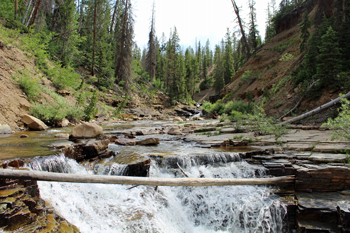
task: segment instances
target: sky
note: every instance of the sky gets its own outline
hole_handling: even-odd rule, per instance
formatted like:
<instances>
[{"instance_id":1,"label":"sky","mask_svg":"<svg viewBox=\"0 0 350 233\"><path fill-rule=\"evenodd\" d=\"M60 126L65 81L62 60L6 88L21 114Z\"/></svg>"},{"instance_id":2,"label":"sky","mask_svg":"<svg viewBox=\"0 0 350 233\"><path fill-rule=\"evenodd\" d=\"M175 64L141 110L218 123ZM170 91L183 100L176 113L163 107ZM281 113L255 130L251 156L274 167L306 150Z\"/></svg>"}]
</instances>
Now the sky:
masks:
<instances>
[{"instance_id":1,"label":"sky","mask_svg":"<svg viewBox=\"0 0 350 233\"><path fill-rule=\"evenodd\" d=\"M155 28L157 37L160 38L164 32L167 40L169 38L170 32L176 25L180 40L180 45L186 49L189 45L194 49L196 39L201 42L203 46L209 38L211 48L214 49L214 46L220 42L224 38L228 27L231 32L235 31L239 32L239 28L232 5L231 0L155 0ZM146 48L148 40L148 35L150 30L150 26L153 0L133 0L135 23L134 27L135 35L135 40L137 44L141 49ZM256 9L258 30L264 39L266 22L268 0L256 0ZM248 0L236 0L237 7L241 7L240 14L247 24L249 23L248 16L249 12L248 5ZM249 31L246 28L246 33Z\"/></svg>"}]
</instances>

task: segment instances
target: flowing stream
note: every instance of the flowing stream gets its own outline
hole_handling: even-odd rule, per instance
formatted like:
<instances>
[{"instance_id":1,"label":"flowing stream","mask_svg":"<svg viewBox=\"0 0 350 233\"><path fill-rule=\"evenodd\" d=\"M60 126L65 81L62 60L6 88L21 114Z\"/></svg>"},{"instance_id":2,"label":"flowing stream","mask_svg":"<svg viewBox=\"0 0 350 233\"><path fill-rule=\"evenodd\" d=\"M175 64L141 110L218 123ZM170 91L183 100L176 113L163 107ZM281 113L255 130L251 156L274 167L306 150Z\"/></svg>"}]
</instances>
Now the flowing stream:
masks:
<instances>
[{"instance_id":1,"label":"flowing stream","mask_svg":"<svg viewBox=\"0 0 350 233\"><path fill-rule=\"evenodd\" d=\"M185 187L167 187L141 186L133 187L128 185L93 184L61 183L57 182L38 182L41 197L52 205L63 217L76 226L83 232L138 232L181 233L204 232L283 232L283 218L287 210L281 203L278 196L274 194L271 188L264 186ZM251 165L245 162L231 162L209 165L186 166L185 171L190 177L223 178L232 178L265 177L264 171L259 167ZM108 159L101 165L90 171L75 161L61 156L50 156L26 165L34 170L38 170L69 173L73 174L106 174L103 164L111 163L113 159ZM157 166L152 160L150 171L150 177L183 177L182 173L177 169ZM113 175L122 174L125 166L114 162ZM112 175L110 171L107 175Z\"/></svg>"}]
</instances>

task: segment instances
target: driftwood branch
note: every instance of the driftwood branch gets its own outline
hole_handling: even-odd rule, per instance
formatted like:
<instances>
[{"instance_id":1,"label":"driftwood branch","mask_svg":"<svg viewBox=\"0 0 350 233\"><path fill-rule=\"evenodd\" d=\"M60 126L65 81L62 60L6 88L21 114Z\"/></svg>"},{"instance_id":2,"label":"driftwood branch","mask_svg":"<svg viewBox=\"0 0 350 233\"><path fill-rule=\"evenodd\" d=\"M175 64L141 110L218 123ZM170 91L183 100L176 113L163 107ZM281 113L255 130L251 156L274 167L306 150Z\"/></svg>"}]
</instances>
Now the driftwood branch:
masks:
<instances>
[{"instance_id":1,"label":"driftwood branch","mask_svg":"<svg viewBox=\"0 0 350 233\"><path fill-rule=\"evenodd\" d=\"M189 178L189 177L186 173L177 162L177 165L181 171L185 176Z\"/></svg>"},{"instance_id":2,"label":"driftwood branch","mask_svg":"<svg viewBox=\"0 0 350 233\"><path fill-rule=\"evenodd\" d=\"M293 176L289 176L269 178L257 178L235 179L200 178L160 178L138 177L114 176L95 175L77 174L55 173L34 171L5 169L0 169L0 178L34 180L47 181L62 182L85 183L96 183L113 184L136 185L166 186L215 186L238 185L275 185L285 183L293 183L295 179Z\"/></svg>"},{"instance_id":3,"label":"driftwood branch","mask_svg":"<svg viewBox=\"0 0 350 233\"><path fill-rule=\"evenodd\" d=\"M341 98L339 97L335 99L313 110L299 116L293 118L289 120L282 122L281 124L291 123L299 121L306 118L317 114L339 103L340 103ZM345 96L344 94L344 98L350 99L350 92L348 92Z\"/></svg>"}]
</instances>

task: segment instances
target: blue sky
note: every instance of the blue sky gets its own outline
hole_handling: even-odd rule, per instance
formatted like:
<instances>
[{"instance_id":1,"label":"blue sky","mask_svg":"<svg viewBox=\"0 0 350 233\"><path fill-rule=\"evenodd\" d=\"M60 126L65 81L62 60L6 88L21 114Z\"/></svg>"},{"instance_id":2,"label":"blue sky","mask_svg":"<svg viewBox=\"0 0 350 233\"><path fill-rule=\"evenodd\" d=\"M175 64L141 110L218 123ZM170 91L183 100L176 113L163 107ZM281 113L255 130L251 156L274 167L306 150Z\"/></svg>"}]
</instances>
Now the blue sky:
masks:
<instances>
[{"instance_id":1,"label":"blue sky","mask_svg":"<svg viewBox=\"0 0 350 233\"><path fill-rule=\"evenodd\" d=\"M172 28L176 26L180 39L180 43L183 47L194 46L196 38L203 46L209 38L212 48L223 39L228 28L230 28L231 32L239 30L235 14L233 10L231 0L155 0L155 8L156 12L155 16L157 37L160 38L163 32L168 40ZM153 0L133 0L135 20L135 41L142 50L147 44L150 25ZM256 0L257 19L258 29L264 38L267 13L267 7L269 0ZM249 12L247 0L236 0L237 5L242 8L240 13L248 25L249 21L247 17ZM281 2L277 0L277 5Z\"/></svg>"}]
</instances>

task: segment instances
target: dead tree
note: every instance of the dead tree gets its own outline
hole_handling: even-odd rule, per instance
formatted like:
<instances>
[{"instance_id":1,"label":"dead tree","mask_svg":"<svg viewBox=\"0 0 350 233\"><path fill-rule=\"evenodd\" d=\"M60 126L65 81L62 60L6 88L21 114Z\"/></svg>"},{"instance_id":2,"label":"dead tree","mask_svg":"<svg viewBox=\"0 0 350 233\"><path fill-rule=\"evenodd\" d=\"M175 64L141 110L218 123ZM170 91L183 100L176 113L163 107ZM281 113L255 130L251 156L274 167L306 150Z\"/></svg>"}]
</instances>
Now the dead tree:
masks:
<instances>
[{"instance_id":1,"label":"dead tree","mask_svg":"<svg viewBox=\"0 0 350 233\"><path fill-rule=\"evenodd\" d=\"M110 34L113 30L114 24L117 11L119 3L119 0L116 0L115 7L114 5L114 10L113 14L112 19L110 30Z\"/></svg>"},{"instance_id":2,"label":"dead tree","mask_svg":"<svg viewBox=\"0 0 350 233\"><path fill-rule=\"evenodd\" d=\"M243 41L245 45L247 55L249 56L250 48L250 47L247 40L243 27L242 21L240 16L239 13L239 9L236 4L235 1L236 0L231 0L235 13L236 14L240 29L242 36Z\"/></svg>"},{"instance_id":3,"label":"dead tree","mask_svg":"<svg viewBox=\"0 0 350 233\"><path fill-rule=\"evenodd\" d=\"M319 113L331 107L336 105L336 104L340 103L341 98L339 96L338 98L331 101L313 110L299 116L293 118L289 120L282 122L281 124L291 123L296 122L301 120ZM348 92L345 96L344 94L344 98L350 99L350 92Z\"/></svg>"}]
</instances>

